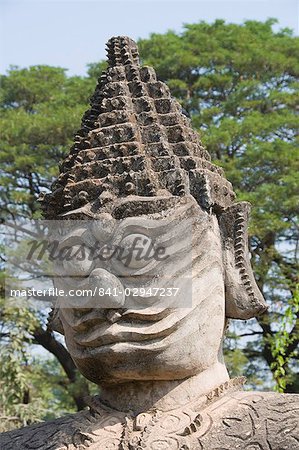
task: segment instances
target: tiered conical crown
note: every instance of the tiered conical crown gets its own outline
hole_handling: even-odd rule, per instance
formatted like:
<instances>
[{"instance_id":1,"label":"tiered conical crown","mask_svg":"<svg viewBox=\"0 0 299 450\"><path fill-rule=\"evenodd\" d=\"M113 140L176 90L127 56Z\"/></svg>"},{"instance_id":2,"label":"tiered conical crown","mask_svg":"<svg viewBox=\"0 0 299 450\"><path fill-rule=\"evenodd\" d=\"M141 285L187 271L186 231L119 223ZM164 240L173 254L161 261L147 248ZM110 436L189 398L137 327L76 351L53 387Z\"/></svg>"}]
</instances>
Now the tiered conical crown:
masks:
<instances>
[{"instance_id":1,"label":"tiered conical crown","mask_svg":"<svg viewBox=\"0 0 299 450\"><path fill-rule=\"evenodd\" d=\"M137 44L127 37L114 37L107 43L109 67L101 76L91 100L91 109L84 114L81 129L75 137L75 143L61 167L61 173L53 187L53 192L45 196L42 202L46 218L54 218L61 214L81 208L88 203L91 211L99 211L109 203L121 197L134 196L151 197L164 196L182 196L191 194L203 208L213 208L217 213L232 204L235 196L230 183L224 178L222 169L212 164L209 155L202 145L196 132L192 129L189 119L184 115L178 102L172 98L168 87L162 82L157 80L155 70L149 67L140 67Z\"/></svg>"}]
</instances>

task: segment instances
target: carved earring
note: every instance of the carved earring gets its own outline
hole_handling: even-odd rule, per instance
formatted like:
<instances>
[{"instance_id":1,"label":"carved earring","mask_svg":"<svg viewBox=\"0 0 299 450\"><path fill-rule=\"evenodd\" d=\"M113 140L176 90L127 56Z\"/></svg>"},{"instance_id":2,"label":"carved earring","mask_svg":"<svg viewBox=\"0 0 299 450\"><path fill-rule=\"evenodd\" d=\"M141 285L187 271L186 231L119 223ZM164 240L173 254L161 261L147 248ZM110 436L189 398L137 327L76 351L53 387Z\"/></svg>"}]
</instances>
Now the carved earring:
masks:
<instances>
[{"instance_id":1,"label":"carved earring","mask_svg":"<svg viewBox=\"0 0 299 450\"><path fill-rule=\"evenodd\" d=\"M225 278L226 312L226 317L245 320L256 316L262 313L267 309L267 305L255 281L250 261L250 256L248 246L248 235L247 230L251 206L248 202L240 202L226 208L220 216L219 221L222 239L223 247Z\"/></svg>"}]
</instances>

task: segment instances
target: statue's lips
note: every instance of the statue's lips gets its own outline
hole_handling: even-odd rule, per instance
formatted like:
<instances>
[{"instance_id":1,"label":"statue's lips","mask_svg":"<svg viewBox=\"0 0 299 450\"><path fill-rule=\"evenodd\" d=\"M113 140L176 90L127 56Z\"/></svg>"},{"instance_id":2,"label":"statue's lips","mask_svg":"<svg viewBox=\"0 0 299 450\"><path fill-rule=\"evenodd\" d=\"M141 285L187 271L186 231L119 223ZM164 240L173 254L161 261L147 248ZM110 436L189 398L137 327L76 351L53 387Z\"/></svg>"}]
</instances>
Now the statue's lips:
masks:
<instances>
[{"instance_id":1,"label":"statue's lips","mask_svg":"<svg viewBox=\"0 0 299 450\"><path fill-rule=\"evenodd\" d=\"M89 318L87 317L80 321L76 320L76 324L74 328L74 323L70 324L74 331L73 338L78 345L86 347L97 347L111 345L117 343L125 343L152 342L167 337L177 329L185 318L190 312L191 308L182 308L174 310L164 309L148 311L150 310L129 310L125 311L122 317L115 323L109 322L101 315L96 318L94 314L89 314Z\"/></svg>"},{"instance_id":2,"label":"statue's lips","mask_svg":"<svg viewBox=\"0 0 299 450\"><path fill-rule=\"evenodd\" d=\"M222 266L216 261L204 266L201 272L202 277L192 284L192 294L196 299L196 306L171 308L167 307L150 306L124 310L94 309L86 310L78 308L61 309L62 321L66 326L66 338L69 334L71 340L79 347L96 348L109 345L126 343L131 344L148 344L162 341L180 328L189 334L198 331L200 319L202 315L202 305L210 299L214 299L209 308L217 296L223 296ZM114 321L113 314L114 310L119 313L118 317ZM189 323L186 328L184 321Z\"/></svg>"}]
</instances>

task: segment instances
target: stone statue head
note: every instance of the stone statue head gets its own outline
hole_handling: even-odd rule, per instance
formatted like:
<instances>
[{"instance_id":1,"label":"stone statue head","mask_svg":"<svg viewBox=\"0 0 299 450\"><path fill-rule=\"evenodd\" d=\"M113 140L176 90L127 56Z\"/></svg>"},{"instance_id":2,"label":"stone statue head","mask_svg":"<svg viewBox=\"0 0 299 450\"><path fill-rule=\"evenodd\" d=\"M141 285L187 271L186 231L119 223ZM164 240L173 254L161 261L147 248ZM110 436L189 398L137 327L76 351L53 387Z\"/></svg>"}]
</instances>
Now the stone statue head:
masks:
<instances>
[{"instance_id":1,"label":"stone statue head","mask_svg":"<svg viewBox=\"0 0 299 450\"><path fill-rule=\"evenodd\" d=\"M262 313L267 307L255 281L249 259L247 230L250 208L247 202L235 203L235 195L221 168L214 165L180 106L171 96L168 87L156 78L154 69L140 66L137 45L128 37L114 37L108 43L108 69L102 74L91 100L91 109L86 112L70 153L61 166L61 172L50 193L42 201L45 218L63 221L67 228L59 237L61 247L72 241L75 250L83 244L88 255L109 243L114 248L123 249L127 258L76 258L57 267L56 285L65 289L70 283L78 288L95 290L91 298L71 297L67 301L58 298L52 314L52 328L65 335L67 346L80 371L95 383L118 383L134 380L180 380L197 374L216 364L222 364L222 344L227 318L248 319ZM136 242L141 243L142 251L149 254L147 258L137 258Z\"/></svg>"}]
</instances>

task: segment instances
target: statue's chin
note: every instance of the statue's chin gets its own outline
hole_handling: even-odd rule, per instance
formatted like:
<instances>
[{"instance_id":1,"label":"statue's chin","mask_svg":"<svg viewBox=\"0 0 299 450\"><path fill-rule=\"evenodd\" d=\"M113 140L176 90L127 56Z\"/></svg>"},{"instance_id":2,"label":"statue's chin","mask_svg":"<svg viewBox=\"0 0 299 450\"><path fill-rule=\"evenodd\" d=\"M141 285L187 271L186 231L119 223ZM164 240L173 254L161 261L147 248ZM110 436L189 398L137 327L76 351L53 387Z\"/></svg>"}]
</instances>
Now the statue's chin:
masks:
<instances>
[{"instance_id":1,"label":"statue's chin","mask_svg":"<svg viewBox=\"0 0 299 450\"><path fill-rule=\"evenodd\" d=\"M212 365L212 361L202 361L200 355L192 355L190 358L177 348L168 347L164 352L155 352L142 346L138 346L134 349L128 344L120 344L108 345L97 349L92 356L88 356L83 359L75 359L76 364L82 374L91 381L97 384L106 383L116 383L132 381L177 380L181 380L195 375L202 372ZM177 354L176 359L170 359L175 353Z\"/></svg>"},{"instance_id":2,"label":"statue's chin","mask_svg":"<svg viewBox=\"0 0 299 450\"><path fill-rule=\"evenodd\" d=\"M212 313L213 320L207 320L208 309L212 309L208 300L193 309L189 309L189 314L169 333L165 330L165 335L154 338L150 336L144 336L144 330L142 340L137 341L132 338L122 342L112 342L96 346L83 346L76 343L72 334L66 334L67 344L73 358L81 373L87 378L97 384L104 383L124 382L134 380L180 380L200 373L218 362L218 357L221 353L222 340L224 323L224 307L223 299L215 297L217 305ZM182 313L178 309L178 314Z\"/></svg>"}]
</instances>

